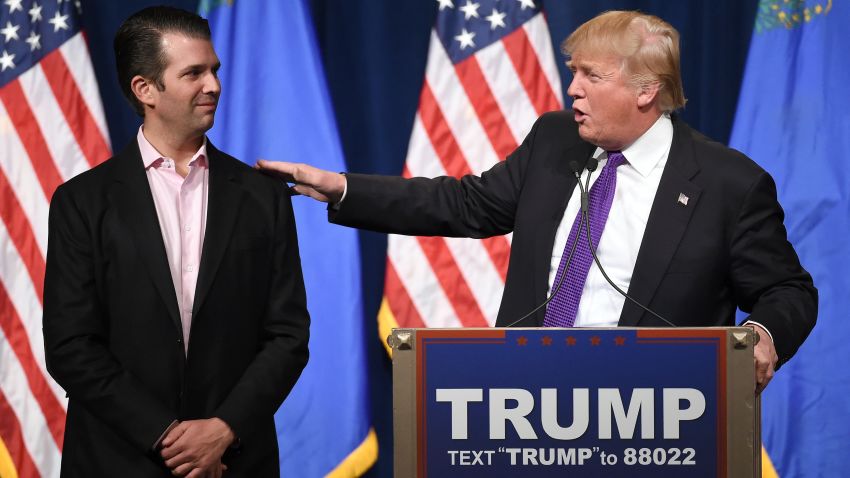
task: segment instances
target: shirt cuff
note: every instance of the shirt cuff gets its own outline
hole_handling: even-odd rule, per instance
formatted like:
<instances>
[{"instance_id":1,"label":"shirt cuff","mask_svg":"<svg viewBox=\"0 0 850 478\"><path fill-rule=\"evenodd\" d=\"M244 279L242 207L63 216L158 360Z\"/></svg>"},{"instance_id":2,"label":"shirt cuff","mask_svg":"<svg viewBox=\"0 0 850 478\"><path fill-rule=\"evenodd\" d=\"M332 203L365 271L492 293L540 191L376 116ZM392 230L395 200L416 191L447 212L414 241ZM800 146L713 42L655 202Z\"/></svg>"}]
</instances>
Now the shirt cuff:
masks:
<instances>
[{"instance_id":1,"label":"shirt cuff","mask_svg":"<svg viewBox=\"0 0 850 478\"><path fill-rule=\"evenodd\" d=\"M772 334L767 327L760 323L752 320L747 320L742 325L747 326L745 325L750 325L750 324L758 326L766 332L775 346L775 341Z\"/></svg>"},{"instance_id":2,"label":"shirt cuff","mask_svg":"<svg viewBox=\"0 0 850 478\"><path fill-rule=\"evenodd\" d=\"M344 183L344 188L343 193L339 201L331 205L330 208L335 211L339 211L341 205L343 201L344 201L347 194L347 177ZM343 176L345 176L345 173L339 173Z\"/></svg>"},{"instance_id":3,"label":"shirt cuff","mask_svg":"<svg viewBox=\"0 0 850 478\"><path fill-rule=\"evenodd\" d=\"M168 434L179 424L179 420L175 420L171 422L171 423L160 436L152 446L152 450L155 452L159 450L161 443Z\"/></svg>"}]
</instances>

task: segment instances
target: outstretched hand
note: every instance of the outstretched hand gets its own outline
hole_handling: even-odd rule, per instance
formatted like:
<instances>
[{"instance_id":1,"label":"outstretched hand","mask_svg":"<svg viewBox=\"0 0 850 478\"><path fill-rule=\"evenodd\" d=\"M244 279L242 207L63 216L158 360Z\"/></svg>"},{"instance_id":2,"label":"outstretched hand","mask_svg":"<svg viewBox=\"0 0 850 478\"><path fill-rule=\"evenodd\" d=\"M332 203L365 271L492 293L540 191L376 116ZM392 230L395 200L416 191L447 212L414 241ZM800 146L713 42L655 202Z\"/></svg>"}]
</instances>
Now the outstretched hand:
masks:
<instances>
[{"instance_id":1,"label":"outstretched hand","mask_svg":"<svg viewBox=\"0 0 850 478\"><path fill-rule=\"evenodd\" d=\"M298 194L304 195L323 202L334 204L338 203L342 198L346 183L345 176L338 173L326 171L306 164L259 160L255 168L279 177L286 181L295 184L290 189Z\"/></svg>"}]
</instances>

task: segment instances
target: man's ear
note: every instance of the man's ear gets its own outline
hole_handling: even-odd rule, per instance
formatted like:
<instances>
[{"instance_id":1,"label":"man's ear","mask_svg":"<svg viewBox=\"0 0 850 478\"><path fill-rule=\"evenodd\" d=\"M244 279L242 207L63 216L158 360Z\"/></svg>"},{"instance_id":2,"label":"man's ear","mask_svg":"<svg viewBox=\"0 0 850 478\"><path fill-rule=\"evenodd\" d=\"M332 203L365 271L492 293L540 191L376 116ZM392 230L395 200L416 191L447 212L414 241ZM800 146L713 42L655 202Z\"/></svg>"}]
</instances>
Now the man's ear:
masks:
<instances>
[{"instance_id":1,"label":"man's ear","mask_svg":"<svg viewBox=\"0 0 850 478\"><path fill-rule=\"evenodd\" d=\"M645 85L640 88L638 92L637 103L639 108L644 108L651 105L656 101L661 86L658 82Z\"/></svg>"},{"instance_id":2,"label":"man's ear","mask_svg":"<svg viewBox=\"0 0 850 478\"><path fill-rule=\"evenodd\" d=\"M139 102L150 107L153 107L155 102L154 93L155 86L152 81L146 79L139 75L135 75L131 80L131 90Z\"/></svg>"}]
</instances>

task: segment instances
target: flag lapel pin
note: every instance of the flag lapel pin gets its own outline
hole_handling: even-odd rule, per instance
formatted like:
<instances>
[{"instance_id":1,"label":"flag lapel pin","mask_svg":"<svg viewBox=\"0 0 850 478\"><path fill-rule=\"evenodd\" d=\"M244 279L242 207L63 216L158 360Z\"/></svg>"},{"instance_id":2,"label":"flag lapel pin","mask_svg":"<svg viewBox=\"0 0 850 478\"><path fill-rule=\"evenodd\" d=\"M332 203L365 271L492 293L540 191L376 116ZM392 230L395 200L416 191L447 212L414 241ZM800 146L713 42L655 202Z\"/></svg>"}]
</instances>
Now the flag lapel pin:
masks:
<instances>
[{"instance_id":1,"label":"flag lapel pin","mask_svg":"<svg viewBox=\"0 0 850 478\"><path fill-rule=\"evenodd\" d=\"M686 206L688 205L689 197L683 193L680 193L677 200L678 204L683 205L681 206Z\"/></svg>"}]
</instances>

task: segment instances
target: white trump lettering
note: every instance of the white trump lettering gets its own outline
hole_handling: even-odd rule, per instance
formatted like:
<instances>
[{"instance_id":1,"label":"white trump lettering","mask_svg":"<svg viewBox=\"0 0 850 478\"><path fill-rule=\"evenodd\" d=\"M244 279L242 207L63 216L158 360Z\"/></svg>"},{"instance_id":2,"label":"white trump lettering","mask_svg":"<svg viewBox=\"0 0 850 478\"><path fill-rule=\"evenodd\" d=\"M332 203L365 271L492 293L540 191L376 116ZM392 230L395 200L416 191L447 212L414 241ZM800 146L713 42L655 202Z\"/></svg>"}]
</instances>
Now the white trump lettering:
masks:
<instances>
[{"instance_id":1,"label":"white trump lettering","mask_svg":"<svg viewBox=\"0 0 850 478\"><path fill-rule=\"evenodd\" d=\"M490 420L490 439L506 439L506 422L510 421L517 433L521 439L534 439L538 438L526 416L534 409L534 399L531 393L524 389L491 389L489 393L490 408L489 412ZM507 408L507 400L515 401L517 405L515 408Z\"/></svg>"},{"instance_id":2,"label":"white trump lettering","mask_svg":"<svg viewBox=\"0 0 850 478\"><path fill-rule=\"evenodd\" d=\"M611 388L600 388L598 392L598 411L599 439L612 439L611 415L614 414L620 438L629 439L633 437L638 417L641 419L641 439L654 439L654 394L652 388L637 388L633 390L628 412L625 412L620 390Z\"/></svg>"},{"instance_id":3,"label":"white trump lettering","mask_svg":"<svg viewBox=\"0 0 850 478\"><path fill-rule=\"evenodd\" d=\"M541 389L541 419L543 428L547 435L555 439L564 440L573 440L583 435L587 430L589 423L589 389L585 388L579 388L573 389L573 423L568 427L561 427L558 422L558 412L557 389L553 388Z\"/></svg>"},{"instance_id":4,"label":"white trump lettering","mask_svg":"<svg viewBox=\"0 0 850 478\"><path fill-rule=\"evenodd\" d=\"M451 402L452 405L451 410L452 422L451 431L452 439L468 439L468 402L479 402L483 401L483 389L436 389L436 402Z\"/></svg>"},{"instance_id":5,"label":"white trump lettering","mask_svg":"<svg viewBox=\"0 0 850 478\"><path fill-rule=\"evenodd\" d=\"M706 405L704 396L699 390L691 388L665 388L663 391L663 417L664 439L678 439L680 435L680 422L684 420L694 420L702 416L705 410ZM686 409L679 408L680 402L684 400L688 401L689 405Z\"/></svg>"},{"instance_id":6,"label":"white trump lettering","mask_svg":"<svg viewBox=\"0 0 850 478\"><path fill-rule=\"evenodd\" d=\"M597 394L598 439L612 439L614 425L620 438L633 439L640 420L640 439L655 439L655 388L633 388L626 408L619 388L599 388ZM528 417L535 409L535 398L529 390L517 388L493 388L488 392L489 439L506 440L508 421L521 440L537 440L538 436ZM540 388L540 423L546 435L557 440L574 440L585 434L589 428L590 408L590 390L586 388L572 388L572 423L565 427L560 424L558 418L558 388ZM703 416L706 405L705 395L699 390L692 388L666 388L662 390L663 439L679 439L681 422L696 420ZM468 415L470 403L484 401L484 389L436 389L436 402L451 402L451 439L464 440L468 438ZM548 462L553 459L547 455L526 456L523 450L523 460Z\"/></svg>"}]
</instances>

